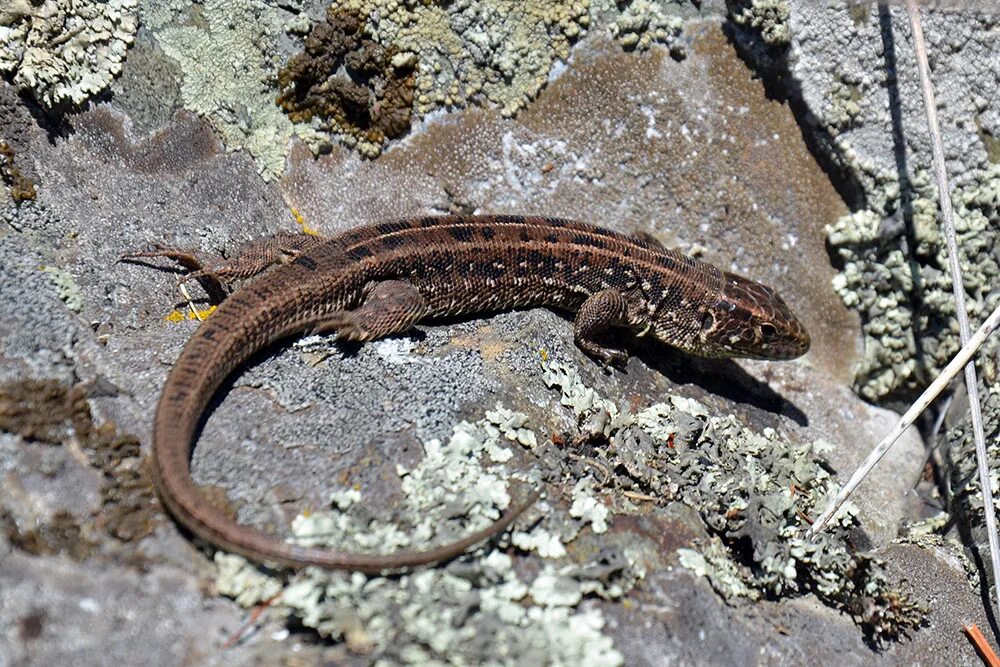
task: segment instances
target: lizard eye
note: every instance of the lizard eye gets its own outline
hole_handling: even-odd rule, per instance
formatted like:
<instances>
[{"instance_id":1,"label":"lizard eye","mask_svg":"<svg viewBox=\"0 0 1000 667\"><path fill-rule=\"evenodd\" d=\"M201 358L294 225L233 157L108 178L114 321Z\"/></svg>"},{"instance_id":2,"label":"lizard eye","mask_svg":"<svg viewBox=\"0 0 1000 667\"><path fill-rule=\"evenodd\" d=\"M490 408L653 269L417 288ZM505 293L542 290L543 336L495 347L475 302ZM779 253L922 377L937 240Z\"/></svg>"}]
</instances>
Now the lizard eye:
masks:
<instances>
[{"instance_id":1,"label":"lizard eye","mask_svg":"<svg viewBox=\"0 0 1000 667\"><path fill-rule=\"evenodd\" d=\"M772 339L776 336L777 332L776 328L772 324L765 323L760 326L759 330L762 337L766 342Z\"/></svg>"},{"instance_id":2,"label":"lizard eye","mask_svg":"<svg viewBox=\"0 0 1000 667\"><path fill-rule=\"evenodd\" d=\"M711 313L706 312L703 316L701 324L702 331L706 332L712 329L715 323L715 319Z\"/></svg>"}]
</instances>

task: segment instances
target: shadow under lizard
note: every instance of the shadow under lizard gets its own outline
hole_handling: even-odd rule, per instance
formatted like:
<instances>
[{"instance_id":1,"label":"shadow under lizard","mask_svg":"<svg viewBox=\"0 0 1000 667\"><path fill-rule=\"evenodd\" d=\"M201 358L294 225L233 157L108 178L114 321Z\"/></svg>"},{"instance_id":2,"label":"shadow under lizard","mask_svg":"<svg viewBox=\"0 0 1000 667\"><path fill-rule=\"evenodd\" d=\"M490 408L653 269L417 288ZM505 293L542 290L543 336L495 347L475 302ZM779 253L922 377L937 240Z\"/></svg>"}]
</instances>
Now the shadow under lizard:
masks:
<instances>
[{"instance_id":1,"label":"shadow under lizard","mask_svg":"<svg viewBox=\"0 0 1000 667\"><path fill-rule=\"evenodd\" d=\"M623 363L627 357L621 347L607 344L614 334L649 335L687 353L707 357L797 358L808 350L811 342L804 327L772 289L648 241L578 222L557 218L495 215L412 218L359 227L330 238L298 234L280 235L254 243L232 262L207 268L191 253L168 249L123 255L124 259L164 256L197 270L183 278L212 278L223 284L254 277L274 265L279 265L232 293L194 333L169 374L155 414L152 469L158 493L169 512L191 532L215 546L259 562L291 567L315 566L375 573L447 560L504 529L541 494L537 491L525 502L511 507L493 524L462 539L435 548L382 555L354 553L296 545L237 522L204 500L191 476L190 461L198 425L217 388L253 354L279 340L300 334L329 332L344 340L363 342L405 331L422 319L541 306L575 312L574 341L588 355L604 363Z\"/></svg>"}]
</instances>

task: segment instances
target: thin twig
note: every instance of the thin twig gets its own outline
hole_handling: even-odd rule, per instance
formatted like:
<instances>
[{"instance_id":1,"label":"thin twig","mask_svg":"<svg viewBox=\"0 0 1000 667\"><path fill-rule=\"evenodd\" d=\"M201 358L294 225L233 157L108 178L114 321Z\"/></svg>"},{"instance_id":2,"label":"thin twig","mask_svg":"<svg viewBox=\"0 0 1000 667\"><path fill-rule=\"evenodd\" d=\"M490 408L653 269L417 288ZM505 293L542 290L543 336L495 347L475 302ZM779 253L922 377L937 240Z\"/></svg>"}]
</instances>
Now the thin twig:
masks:
<instances>
[{"instance_id":1,"label":"thin twig","mask_svg":"<svg viewBox=\"0 0 1000 667\"><path fill-rule=\"evenodd\" d=\"M912 29L914 46L932 144L933 162L946 241L961 342L963 346L969 342L970 334L965 297L965 292L959 258L951 200L951 191L948 181L943 148L936 110L936 104L919 13L915 0L907 0L906 6ZM994 578L994 593L1000 581L1000 543L998 539L994 506L975 367L974 363L968 363L965 368L965 381L969 397L969 408L974 437L981 489L984 503L984 514Z\"/></svg>"},{"instance_id":2,"label":"thin twig","mask_svg":"<svg viewBox=\"0 0 1000 667\"><path fill-rule=\"evenodd\" d=\"M963 627L964 631L977 650L984 662L989 667L1000 667L1000 659L993 650L989 643L976 624L970 624Z\"/></svg>"},{"instance_id":3,"label":"thin twig","mask_svg":"<svg viewBox=\"0 0 1000 667\"><path fill-rule=\"evenodd\" d=\"M827 509L818 517L807 532L807 536L813 536L823 529L836 512L850 496L861 482L895 442L948 384L965 366L986 340L1000 325L1000 306L994 310L986 321L970 340L953 358L941 373L910 407L885 437L881 440L839 493Z\"/></svg>"}]
</instances>

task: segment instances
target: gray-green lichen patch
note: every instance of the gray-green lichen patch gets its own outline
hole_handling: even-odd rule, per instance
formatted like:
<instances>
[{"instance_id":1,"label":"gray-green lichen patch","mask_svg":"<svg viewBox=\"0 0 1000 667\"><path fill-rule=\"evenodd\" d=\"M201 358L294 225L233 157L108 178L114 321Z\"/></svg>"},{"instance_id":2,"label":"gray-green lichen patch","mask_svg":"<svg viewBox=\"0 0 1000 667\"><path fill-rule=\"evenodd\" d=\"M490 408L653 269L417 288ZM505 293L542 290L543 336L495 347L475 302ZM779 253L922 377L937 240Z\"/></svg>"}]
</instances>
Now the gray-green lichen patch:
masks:
<instances>
[{"instance_id":1,"label":"gray-green lichen patch","mask_svg":"<svg viewBox=\"0 0 1000 667\"><path fill-rule=\"evenodd\" d=\"M217 554L219 591L248 606L276 597L276 608L325 637L345 643L351 651L388 663L491 664L621 665L624 659L602 632L605 621L602 612L588 602L588 598L621 599L644 573L626 551L611 570L604 564L570 560L565 545L589 525L597 533L605 516L594 506L600 503L582 488L572 496L586 506L579 521L554 504L527 529L513 533L510 542L524 552L535 551L544 561L532 577L519 572L518 558L494 547L484 547L445 566L394 576L366 576L361 574L305 570L284 581L268 576L234 555ZM422 461L410 469L399 468L403 498L390 523L364 504L360 491L350 489L332 494L333 510L298 517L293 524L294 539L299 543L360 552L385 552L403 548L420 549L489 525L510 502L508 481L525 475L511 472L506 466L518 450L538 445L525 416L498 406L478 422L457 424L448 442L428 441Z\"/></svg>"},{"instance_id":2,"label":"gray-green lichen patch","mask_svg":"<svg viewBox=\"0 0 1000 667\"><path fill-rule=\"evenodd\" d=\"M412 109L421 115L440 109L455 109L478 103L497 105L504 115L512 115L538 94L556 62L568 59L570 43L590 25L587 0L526 0L464 0L448 4L389 0L333 0L327 11L327 21L316 26L313 37L322 41L327 33L334 34L343 17L357 17L365 40L360 42L353 60L365 59L374 47L390 53L392 69L413 70ZM362 87L341 100L323 100L321 107L309 112L309 121L297 129L315 150L322 150L340 140L371 157L381 152L387 138L385 131L366 131L347 120L356 107L367 105L370 94L383 107L379 90L366 91ZM334 69L341 60L337 56L324 77L336 82ZM372 107L362 115L376 119L379 111ZM355 80L373 74L362 72L351 74ZM345 60L350 70L353 54L346 54ZM390 85L374 80L374 88ZM339 48L342 39L329 42ZM306 110L295 109L301 117Z\"/></svg>"},{"instance_id":3,"label":"gray-green lichen patch","mask_svg":"<svg viewBox=\"0 0 1000 667\"><path fill-rule=\"evenodd\" d=\"M977 457L972 427L967 406L963 400L955 400L952 412L958 412L959 417L946 434L947 440L943 448L947 455L950 488L952 499L950 510L964 528L962 532L970 535L972 540L965 540L967 551L979 557L988 550L984 514L984 503L977 465ZM996 380L996 376L993 372L980 386L984 432L987 449L987 465L989 472L989 484L995 503L1000 506L1000 385ZM992 573L989 568L982 568L991 579Z\"/></svg>"},{"instance_id":4,"label":"gray-green lichen patch","mask_svg":"<svg viewBox=\"0 0 1000 667\"><path fill-rule=\"evenodd\" d=\"M50 108L82 104L94 95L105 90L120 71L128 46L133 42L138 26L138 0L10 0L0 7L0 73L11 75L14 83L20 90L28 91L43 106Z\"/></svg>"},{"instance_id":5,"label":"gray-green lichen patch","mask_svg":"<svg viewBox=\"0 0 1000 667\"><path fill-rule=\"evenodd\" d=\"M283 32L286 14L266 3L250 0L208 0L196 6L177 0L144 6L143 22L149 28L165 54L178 63L182 71L181 92L184 107L206 118L220 133L226 146L231 150L244 149L255 158L260 173L267 181L277 177L284 171L284 163L292 133L292 125L275 103L274 77L280 62L278 41Z\"/></svg>"},{"instance_id":6,"label":"gray-green lichen patch","mask_svg":"<svg viewBox=\"0 0 1000 667\"><path fill-rule=\"evenodd\" d=\"M828 229L829 244L843 262L843 269L834 281L834 288L848 306L861 313L866 350L856 375L857 390L866 398L876 401L894 393L913 393L944 367L959 347L945 241L936 220L936 193L925 173L911 183L915 195L908 207L909 224L898 214L886 217L868 209L844 217ZM997 230L1000 226L1000 166L994 165L968 183L953 188L952 200L971 323L976 327L1000 302L1000 294L995 287L1000 279L1000 265L994 251ZM997 344L989 341L983 359L991 360Z\"/></svg>"},{"instance_id":7,"label":"gray-green lichen patch","mask_svg":"<svg viewBox=\"0 0 1000 667\"><path fill-rule=\"evenodd\" d=\"M563 404L572 406L585 432L599 431L608 438L602 461L607 468L623 472L619 485L638 482L643 489L656 489L658 495L680 499L697 510L714 538L701 553L690 550L680 552L681 563L706 577L725 599L783 597L812 592L829 605L852 615L875 645L897 637L920 625L927 610L888 582L878 559L855 552L849 533L860 526L852 509L840 514L835 526L812 540L805 537L809 516L825 505L835 486L821 455L828 445L821 443L794 444L769 427L758 433L740 424L734 416L713 416L693 400L675 397L634 414L620 411L581 382L575 371L556 362L547 363L544 378L548 385L560 387Z\"/></svg>"},{"instance_id":8,"label":"gray-green lichen patch","mask_svg":"<svg viewBox=\"0 0 1000 667\"><path fill-rule=\"evenodd\" d=\"M40 269L47 274L55 286L59 297L71 311L79 313L82 309L84 302L84 298L83 293L71 274L62 268L54 266L44 266Z\"/></svg>"},{"instance_id":9,"label":"gray-green lichen patch","mask_svg":"<svg viewBox=\"0 0 1000 667\"><path fill-rule=\"evenodd\" d=\"M830 244L845 265L835 287L847 305L859 311L865 332L865 357L858 368L856 386L866 399L905 398L924 387L956 348L957 330L952 321L950 283L942 245L934 232L937 194L930 184L932 153L910 25L904 7L885 5L869 8L853 3L820 3L803 0L743 0L728 3L732 20L743 27L736 42L742 53L770 78L783 83L828 170L834 173L855 212L830 228ZM960 233L967 293L973 309L982 314L998 275L991 251L1000 223L996 213L996 147L992 139L1000 134L1000 99L993 93L1000 82L995 45L1000 37L1000 27L994 19L975 12L925 11L921 19L932 64L937 110L953 197L964 231Z\"/></svg>"}]
</instances>

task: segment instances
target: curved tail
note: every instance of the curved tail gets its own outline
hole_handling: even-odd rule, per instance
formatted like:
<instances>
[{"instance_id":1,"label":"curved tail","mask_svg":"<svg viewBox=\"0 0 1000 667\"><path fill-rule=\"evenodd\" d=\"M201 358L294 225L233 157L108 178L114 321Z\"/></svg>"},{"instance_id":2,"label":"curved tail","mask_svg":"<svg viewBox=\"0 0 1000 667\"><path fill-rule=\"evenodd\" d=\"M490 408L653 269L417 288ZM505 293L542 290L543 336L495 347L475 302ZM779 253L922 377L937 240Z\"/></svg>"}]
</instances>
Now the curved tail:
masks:
<instances>
[{"instance_id":1,"label":"curved tail","mask_svg":"<svg viewBox=\"0 0 1000 667\"><path fill-rule=\"evenodd\" d=\"M155 483L162 502L176 520L196 535L217 547L257 562L292 567L314 566L374 573L440 562L456 557L472 546L504 530L542 494L537 490L525 502L509 507L495 523L460 540L426 550L398 552L386 555L354 553L290 544L280 538L240 524L206 501L191 478L190 463L195 434L207 405L223 381L253 354L280 339L308 329L313 323L297 317L296 289L275 290L276 280L269 279L267 287L252 284L229 297L199 328L185 347L169 375L156 412L153 439L153 467ZM288 294L285 299L276 299L276 294Z\"/></svg>"}]
</instances>

